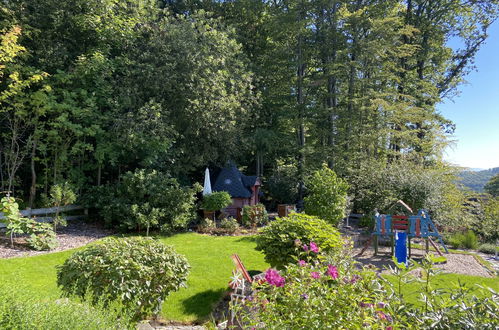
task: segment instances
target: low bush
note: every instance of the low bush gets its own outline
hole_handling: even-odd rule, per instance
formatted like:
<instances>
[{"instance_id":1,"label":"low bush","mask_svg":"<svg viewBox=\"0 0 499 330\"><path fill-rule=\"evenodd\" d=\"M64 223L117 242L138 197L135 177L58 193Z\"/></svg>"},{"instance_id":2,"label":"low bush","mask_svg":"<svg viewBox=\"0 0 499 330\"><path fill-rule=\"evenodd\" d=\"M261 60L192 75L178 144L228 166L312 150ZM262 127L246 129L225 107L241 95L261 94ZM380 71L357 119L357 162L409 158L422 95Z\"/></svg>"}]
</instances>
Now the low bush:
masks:
<instances>
[{"instance_id":1,"label":"low bush","mask_svg":"<svg viewBox=\"0 0 499 330\"><path fill-rule=\"evenodd\" d=\"M282 267L287 264L294 261L298 256L298 252L303 248L308 248L310 242L314 242L320 245L325 252L329 252L341 249L343 242L337 229L326 221L322 220L317 217L304 214L292 213L288 217L280 218L272 222L268 226L263 228L257 238L257 250L263 251L266 261L275 267Z\"/></svg>"},{"instance_id":2,"label":"low bush","mask_svg":"<svg viewBox=\"0 0 499 330\"><path fill-rule=\"evenodd\" d=\"M35 294L22 290L18 287L6 286L2 284L0 287L0 329L63 329L86 330L115 329L135 329L135 325L131 321L125 310L116 305L111 308L104 308L101 306L90 306L85 303L74 302L67 299L55 301L38 301Z\"/></svg>"},{"instance_id":3,"label":"low bush","mask_svg":"<svg viewBox=\"0 0 499 330\"><path fill-rule=\"evenodd\" d=\"M248 227L255 227L259 225L265 225L268 221L268 214L263 204L257 204L252 206L248 205L244 206L242 212L242 217L241 221L243 226Z\"/></svg>"},{"instance_id":4,"label":"low bush","mask_svg":"<svg viewBox=\"0 0 499 330\"><path fill-rule=\"evenodd\" d=\"M478 248L479 251L488 254L495 254L497 251L499 254L499 246L497 246L494 244L488 243L484 243L486 244L481 244Z\"/></svg>"},{"instance_id":5,"label":"low bush","mask_svg":"<svg viewBox=\"0 0 499 330\"><path fill-rule=\"evenodd\" d=\"M377 276L375 272L355 267L352 257L341 256L341 248L333 256L320 254L321 258L316 258L313 252L308 251L301 254L298 261L287 265L285 269L280 272L270 268L265 274L265 280L254 284L252 295L240 303L232 304L232 308L245 329L255 328L274 329L359 329L363 328L376 329L386 329L393 324L393 317L394 313L391 308L392 295L384 286L383 280ZM318 246L323 251L325 246Z\"/></svg>"},{"instance_id":6,"label":"low bush","mask_svg":"<svg viewBox=\"0 0 499 330\"><path fill-rule=\"evenodd\" d=\"M111 227L118 228L124 231L158 229L165 233L169 233L186 228L189 222L195 218L195 207L196 193L202 188L196 184L193 188L181 187L177 180L164 173L156 171L137 170L133 172L128 172L122 176L120 182L111 186L98 187L86 194L85 199L86 204L98 210L100 217L104 219L106 225Z\"/></svg>"},{"instance_id":7,"label":"low bush","mask_svg":"<svg viewBox=\"0 0 499 330\"><path fill-rule=\"evenodd\" d=\"M478 245L478 239L474 232L470 230L466 231L468 232L462 233L456 233L450 236L448 240L450 245L451 245L456 248L473 249L477 249Z\"/></svg>"},{"instance_id":8,"label":"low bush","mask_svg":"<svg viewBox=\"0 0 499 330\"><path fill-rule=\"evenodd\" d=\"M214 192L203 197L202 205L202 209L208 211L214 212L225 208L230 205L231 205L232 201L232 199L229 193L224 191L219 191L221 192Z\"/></svg>"},{"instance_id":9,"label":"low bush","mask_svg":"<svg viewBox=\"0 0 499 330\"><path fill-rule=\"evenodd\" d=\"M19 206L12 197L3 197L0 202L0 212L5 213L6 233L10 238L12 247L13 245L13 236L21 234L25 234L29 235L27 242L29 247L36 250L50 250L56 248L58 245L58 241L55 232L49 224L37 222L37 221L30 218L23 218L19 210Z\"/></svg>"},{"instance_id":10,"label":"low bush","mask_svg":"<svg viewBox=\"0 0 499 330\"><path fill-rule=\"evenodd\" d=\"M347 253L340 250L335 253L316 256L310 251L301 254L298 261L287 265L280 273L274 269L267 270L263 280L254 282L252 293L245 299L232 301L231 308L242 328L287 329L321 329L325 328L340 329L496 329L499 324L497 317L499 310L499 303L495 293L481 290L479 298L472 289L462 285L455 289L446 290L444 295L441 289L432 289L432 279L439 272L433 265L433 257L429 256L422 263L410 265L398 264L392 271L395 276L395 286L376 274L373 269L360 267ZM400 288L409 281L418 281L423 282L421 286L421 304L415 305L406 302ZM418 267L424 275L423 279L413 278L411 274Z\"/></svg>"},{"instance_id":11,"label":"low bush","mask_svg":"<svg viewBox=\"0 0 499 330\"><path fill-rule=\"evenodd\" d=\"M347 199L348 183L336 175L336 173L323 164L323 168L313 173L311 177L307 179L306 185L308 190L308 196L304 198L305 206L305 211L307 214L314 215L328 222L333 225L337 225L345 215L345 212L347 204Z\"/></svg>"},{"instance_id":12,"label":"low bush","mask_svg":"<svg viewBox=\"0 0 499 330\"><path fill-rule=\"evenodd\" d=\"M92 302L96 303L97 297L106 303L113 301L118 301L134 312L135 317L139 318L159 313L162 303L168 295L185 285L189 269L189 265L185 257L176 253L174 249L150 238L138 237L130 238L107 238L100 242L89 246L83 250L74 253L63 265L58 267L57 283L65 296L75 295L84 298L89 294L93 297Z\"/></svg>"},{"instance_id":13,"label":"low bush","mask_svg":"<svg viewBox=\"0 0 499 330\"><path fill-rule=\"evenodd\" d=\"M227 233L232 234L237 231L237 230L239 227L239 225L236 219L229 217L222 219L220 223L220 228L225 230Z\"/></svg>"}]
</instances>

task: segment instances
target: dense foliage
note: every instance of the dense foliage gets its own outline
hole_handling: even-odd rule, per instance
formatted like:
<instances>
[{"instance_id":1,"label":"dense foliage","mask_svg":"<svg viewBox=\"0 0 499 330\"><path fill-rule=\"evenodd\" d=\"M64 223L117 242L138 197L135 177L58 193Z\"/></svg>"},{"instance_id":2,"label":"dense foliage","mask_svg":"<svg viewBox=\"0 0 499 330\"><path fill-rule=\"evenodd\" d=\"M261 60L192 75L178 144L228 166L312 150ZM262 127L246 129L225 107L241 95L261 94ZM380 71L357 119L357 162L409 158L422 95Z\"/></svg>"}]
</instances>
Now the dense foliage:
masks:
<instances>
[{"instance_id":1,"label":"dense foliage","mask_svg":"<svg viewBox=\"0 0 499 330\"><path fill-rule=\"evenodd\" d=\"M357 265L346 251L339 249L334 253L317 257L310 251L301 254L298 261L288 264L280 273L273 269L266 270L264 281L254 281L252 294L248 298L234 301L232 308L243 328L259 327L269 329L323 329L326 324L328 328L345 328L396 329L400 328L433 329L461 329L466 328L495 329L499 324L496 316L499 311L499 304L495 292L484 293L486 298L479 298L464 285L444 291L432 289L432 280L437 271L432 264L432 257L428 256L422 263L407 267L402 263L392 270L395 275L395 286L383 279L371 269ZM401 286L410 281L422 281L421 302L418 306L407 303L402 295ZM418 267L424 276L420 279L414 278L409 274Z\"/></svg>"},{"instance_id":2,"label":"dense foliage","mask_svg":"<svg viewBox=\"0 0 499 330\"><path fill-rule=\"evenodd\" d=\"M337 225L345 216L345 212L347 204L347 198L348 184L342 179L337 176L335 172L324 165L322 169L316 171L307 179L306 184L308 190L308 194L305 198L305 212L310 215L314 215L328 222L333 225Z\"/></svg>"},{"instance_id":3,"label":"dense foliage","mask_svg":"<svg viewBox=\"0 0 499 330\"><path fill-rule=\"evenodd\" d=\"M219 191L221 192L214 192L203 197L201 208L207 211L218 211L225 208L231 204L232 204L232 199L229 193L224 191Z\"/></svg>"},{"instance_id":4,"label":"dense foliage","mask_svg":"<svg viewBox=\"0 0 499 330\"><path fill-rule=\"evenodd\" d=\"M27 241L29 247L36 250L50 250L56 248L59 244L54 231L51 225L46 223L42 223L30 218L25 218L21 216L18 205L13 197L5 197L0 200L0 211L5 217L2 222L6 222L6 233L10 238L12 247L13 245L13 237L16 235L29 235L26 241Z\"/></svg>"},{"instance_id":5,"label":"dense foliage","mask_svg":"<svg viewBox=\"0 0 499 330\"><path fill-rule=\"evenodd\" d=\"M164 173L158 171L138 170L134 172L126 172L118 183L97 189L92 192L93 198L88 201L91 206L95 207L108 226L113 226L125 230L146 230L147 234L150 229L157 229L166 233L186 228L189 222L195 219L194 205L197 193L200 189L200 185L196 185L192 188L181 187L177 180Z\"/></svg>"},{"instance_id":6,"label":"dense foliage","mask_svg":"<svg viewBox=\"0 0 499 330\"><path fill-rule=\"evenodd\" d=\"M90 296L93 303L118 301L131 310L137 318L158 314L164 301L170 293L176 291L185 285L190 266L184 256L177 254L172 246L167 246L150 238L133 237L131 238L107 238L97 244L93 244L80 251L76 252L58 268L57 282L65 296L75 295L84 298Z\"/></svg>"},{"instance_id":7,"label":"dense foliage","mask_svg":"<svg viewBox=\"0 0 499 330\"><path fill-rule=\"evenodd\" d=\"M250 227L256 227L260 225L263 225L267 223L269 219L268 214L263 204L260 203L255 205L245 205L242 210L242 214L241 221L243 226Z\"/></svg>"},{"instance_id":8,"label":"dense foliage","mask_svg":"<svg viewBox=\"0 0 499 330\"><path fill-rule=\"evenodd\" d=\"M76 302L65 299L56 301L40 300L36 293L31 292L19 287L7 287L4 283L0 287L0 328L5 329L24 329L28 330L43 329L72 329L77 330L124 329L135 329L135 325L131 322L130 317L125 310L116 305L112 308L104 308L101 306L91 306L83 302Z\"/></svg>"},{"instance_id":9,"label":"dense foliage","mask_svg":"<svg viewBox=\"0 0 499 330\"><path fill-rule=\"evenodd\" d=\"M304 214L292 213L287 217L278 219L262 229L260 234L257 237L257 245L256 249L262 251L265 255L265 260L274 267L282 267L287 264L296 260L302 250L310 248L309 244L312 242L319 245L325 252L341 249L344 243L340 236L339 231L334 226L323 220L317 217Z\"/></svg>"},{"instance_id":10,"label":"dense foliage","mask_svg":"<svg viewBox=\"0 0 499 330\"><path fill-rule=\"evenodd\" d=\"M79 193L93 186L116 183L123 173L143 169L163 171L187 185L197 181L205 165L223 165L229 159L256 170L256 174L270 180L267 198L273 203L294 203L305 198L305 178L324 162L342 178L354 177L362 168L362 163L379 160L381 173L389 163L404 159L430 170L438 163L454 125L436 111L436 104L454 92L472 67L473 59L486 39L489 26L498 16L498 1L449 0L430 2L423 0L329 1L234 1L76 0L2 1L0 14L0 189L23 199L31 207L39 205L41 193L48 194L50 186L66 181L71 182ZM150 212L138 210L146 222L155 222ZM451 37L460 47L452 50L447 42Z\"/></svg>"}]
</instances>

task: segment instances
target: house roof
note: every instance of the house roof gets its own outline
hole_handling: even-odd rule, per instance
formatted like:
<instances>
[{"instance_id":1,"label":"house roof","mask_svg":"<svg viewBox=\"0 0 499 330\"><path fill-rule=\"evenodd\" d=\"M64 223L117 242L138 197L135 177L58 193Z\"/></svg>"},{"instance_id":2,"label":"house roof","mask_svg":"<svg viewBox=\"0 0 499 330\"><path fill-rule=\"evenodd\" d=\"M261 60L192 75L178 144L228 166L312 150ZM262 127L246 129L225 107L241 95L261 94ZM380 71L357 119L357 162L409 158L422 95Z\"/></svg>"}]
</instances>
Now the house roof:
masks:
<instances>
[{"instance_id":1,"label":"house roof","mask_svg":"<svg viewBox=\"0 0 499 330\"><path fill-rule=\"evenodd\" d=\"M257 176L247 176L241 173L234 164L230 164L221 170L217 177L213 186L213 191L225 191L229 193L233 198L250 198L252 195L252 188L257 182Z\"/></svg>"}]
</instances>

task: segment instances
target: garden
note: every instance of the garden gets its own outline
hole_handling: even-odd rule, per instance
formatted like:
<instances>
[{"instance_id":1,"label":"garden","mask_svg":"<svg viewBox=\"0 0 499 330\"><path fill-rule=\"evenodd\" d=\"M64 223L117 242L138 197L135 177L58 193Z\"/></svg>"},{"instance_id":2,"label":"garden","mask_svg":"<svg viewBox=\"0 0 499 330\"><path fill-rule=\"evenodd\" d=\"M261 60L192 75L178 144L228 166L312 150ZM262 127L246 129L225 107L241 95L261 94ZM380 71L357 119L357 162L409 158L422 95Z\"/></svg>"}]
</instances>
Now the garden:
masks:
<instances>
[{"instance_id":1,"label":"garden","mask_svg":"<svg viewBox=\"0 0 499 330\"><path fill-rule=\"evenodd\" d=\"M56 252L47 251L28 256L10 255L0 260L0 291L5 300L0 306L0 325L6 328L28 327L36 321L47 327L60 327L67 322L74 328L132 328L147 323L153 326L199 326L229 328L336 328L349 324L355 327L387 328L466 327L495 328L497 324L499 282L495 271L486 261L469 252L451 250L442 265L435 250L425 254L422 246L407 264L385 255L356 257L359 248L354 248L352 239L342 232L349 185L326 166L311 175L307 181L309 192L305 200L305 211L271 219L261 204L246 207L239 221L222 212L232 201L227 192L213 192L202 197L198 206L213 218L202 218L189 230L172 229L171 217L161 217L170 208L193 213L196 188L186 191L184 195L175 191L181 188L173 184L168 188L176 192L177 199L164 199L164 190L154 192L154 186L168 187L168 182L158 172L126 174L135 180L122 182L136 189L122 193L120 188L107 202L95 207L103 218L110 222L115 221L109 207L113 203L121 203L121 212L127 214L126 227L115 226L112 232L94 223L78 221L80 227L88 226L101 235L80 243L76 249L68 246ZM2 249L16 250L30 245L31 231L10 233L11 223L22 229L34 221L20 216L17 203L11 198L4 198L2 211L6 214L7 237L18 238L13 248L7 240ZM259 275L260 280L245 282L243 275L230 259L235 253L252 276ZM181 219L189 220L195 213L183 214L179 211L172 220L178 226ZM145 199L141 194L149 192L146 205L134 204ZM59 237L65 234L63 226L58 232ZM75 317L82 308L86 312Z\"/></svg>"},{"instance_id":2,"label":"garden","mask_svg":"<svg viewBox=\"0 0 499 330\"><path fill-rule=\"evenodd\" d=\"M149 329L153 328L334 329L498 329L499 168L492 168L476 177L444 156L454 139L456 125L440 108L458 93L492 35L499 15L499 1L353 0L322 1L174 0L17 0L0 2L0 329ZM495 118L479 118L488 124Z\"/></svg>"}]
</instances>

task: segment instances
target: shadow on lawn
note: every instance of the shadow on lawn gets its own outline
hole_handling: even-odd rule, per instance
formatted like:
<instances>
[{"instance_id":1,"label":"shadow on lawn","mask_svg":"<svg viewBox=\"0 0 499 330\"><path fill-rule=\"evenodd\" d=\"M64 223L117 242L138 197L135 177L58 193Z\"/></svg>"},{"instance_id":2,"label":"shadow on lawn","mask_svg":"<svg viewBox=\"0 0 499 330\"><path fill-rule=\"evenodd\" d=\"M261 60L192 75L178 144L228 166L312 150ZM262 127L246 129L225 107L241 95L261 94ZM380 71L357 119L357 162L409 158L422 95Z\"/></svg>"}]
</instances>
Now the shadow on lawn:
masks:
<instances>
[{"instance_id":1,"label":"shadow on lawn","mask_svg":"<svg viewBox=\"0 0 499 330\"><path fill-rule=\"evenodd\" d=\"M242 236L235 241L237 242L256 242L256 236Z\"/></svg>"},{"instance_id":2,"label":"shadow on lawn","mask_svg":"<svg viewBox=\"0 0 499 330\"><path fill-rule=\"evenodd\" d=\"M184 300L182 303L186 314L192 314L197 315L198 321L202 321L206 319L212 311L218 301L222 298L226 291L225 289L221 289L217 290L207 290L196 294Z\"/></svg>"}]
</instances>

